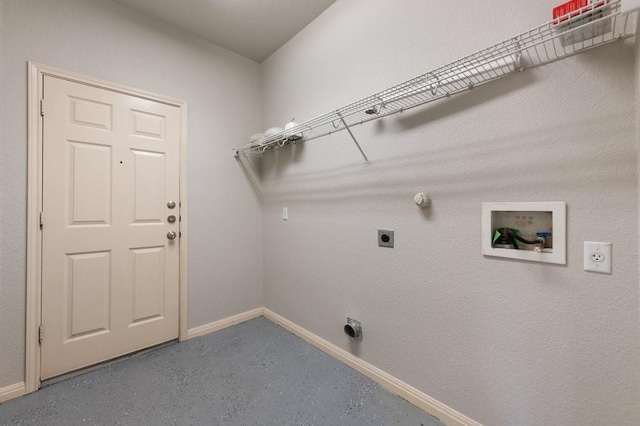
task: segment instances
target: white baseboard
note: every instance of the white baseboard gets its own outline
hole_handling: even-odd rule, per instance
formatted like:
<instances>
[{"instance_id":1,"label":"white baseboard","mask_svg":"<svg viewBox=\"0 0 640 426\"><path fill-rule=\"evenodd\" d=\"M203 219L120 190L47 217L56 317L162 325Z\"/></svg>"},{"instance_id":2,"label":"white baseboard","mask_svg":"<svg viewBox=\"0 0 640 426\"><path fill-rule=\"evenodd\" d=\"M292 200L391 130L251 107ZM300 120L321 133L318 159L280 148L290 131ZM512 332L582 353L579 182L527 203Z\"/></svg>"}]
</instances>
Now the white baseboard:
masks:
<instances>
[{"instance_id":1,"label":"white baseboard","mask_svg":"<svg viewBox=\"0 0 640 426\"><path fill-rule=\"evenodd\" d=\"M14 398L16 398L25 395L26 389L25 382L21 382L11 385L0 388L0 404Z\"/></svg>"},{"instance_id":2,"label":"white baseboard","mask_svg":"<svg viewBox=\"0 0 640 426\"><path fill-rule=\"evenodd\" d=\"M263 308L263 316L286 329L306 341L373 380L391 392L403 398L444 422L450 426L476 426L480 424L411 386L331 343L266 308Z\"/></svg>"},{"instance_id":3,"label":"white baseboard","mask_svg":"<svg viewBox=\"0 0 640 426\"><path fill-rule=\"evenodd\" d=\"M187 335L189 339L205 335L257 317L262 316L281 326L311 344L373 380L391 392L401 397L451 426L477 426L481 424L473 420L400 380L303 328L270 310L266 308L261 307L249 311L196 327L189 329ZM15 384L0 388L0 403L20 396L25 395L25 382Z\"/></svg>"},{"instance_id":4,"label":"white baseboard","mask_svg":"<svg viewBox=\"0 0 640 426\"><path fill-rule=\"evenodd\" d=\"M187 339L190 339L208 334L251 319L259 317L263 314L263 308L261 307L210 323L195 327L187 330Z\"/></svg>"}]
</instances>

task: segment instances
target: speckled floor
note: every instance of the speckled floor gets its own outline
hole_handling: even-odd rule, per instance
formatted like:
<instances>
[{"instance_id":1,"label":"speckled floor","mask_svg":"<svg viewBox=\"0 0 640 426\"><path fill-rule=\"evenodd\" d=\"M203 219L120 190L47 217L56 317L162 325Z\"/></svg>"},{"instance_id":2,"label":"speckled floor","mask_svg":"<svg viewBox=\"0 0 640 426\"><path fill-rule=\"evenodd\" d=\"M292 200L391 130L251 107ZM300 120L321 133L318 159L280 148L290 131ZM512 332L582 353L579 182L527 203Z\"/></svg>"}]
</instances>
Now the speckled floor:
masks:
<instances>
[{"instance_id":1,"label":"speckled floor","mask_svg":"<svg viewBox=\"0 0 640 426\"><path fill-rule=\"evenodd\" d=\"M255 319L188 342L166 346L45 387L39 391L0 405L0 425L80 424L105 425L393 425L442 426L437 420L404 400L391 394L369 379L264 318Z\"/></svg>"}]
</instances>

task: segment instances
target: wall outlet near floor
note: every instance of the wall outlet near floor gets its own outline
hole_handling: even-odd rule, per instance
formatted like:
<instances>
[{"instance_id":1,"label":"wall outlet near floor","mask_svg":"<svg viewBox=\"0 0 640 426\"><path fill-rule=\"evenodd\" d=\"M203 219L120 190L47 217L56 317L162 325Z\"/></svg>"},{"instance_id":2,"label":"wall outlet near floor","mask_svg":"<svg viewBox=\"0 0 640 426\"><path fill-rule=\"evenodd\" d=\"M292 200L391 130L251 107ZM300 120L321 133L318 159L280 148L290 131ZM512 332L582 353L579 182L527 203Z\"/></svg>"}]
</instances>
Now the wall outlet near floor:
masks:
<instances>
[{"instance_id":1,"label":"wall outlet near floor","mask_svg":"<svg viewBox=\"0 0 640 426\"><path fill-rule=\"evenodd\" d=\"M288 209L287 207L283 207L282 212L282 220L288 220Z\"/></svg>"},{"instance_id":2,"label":"wall outlet near floor","mask_svg":"<svg viewBox=\"0 0 640 426\"><path fill-rule=\"evenodd\" d=\"M584 241L584 270L587 271L610 274L612 273L612 243L608 242L600 242Z\"/></svg>"}]
</instances>

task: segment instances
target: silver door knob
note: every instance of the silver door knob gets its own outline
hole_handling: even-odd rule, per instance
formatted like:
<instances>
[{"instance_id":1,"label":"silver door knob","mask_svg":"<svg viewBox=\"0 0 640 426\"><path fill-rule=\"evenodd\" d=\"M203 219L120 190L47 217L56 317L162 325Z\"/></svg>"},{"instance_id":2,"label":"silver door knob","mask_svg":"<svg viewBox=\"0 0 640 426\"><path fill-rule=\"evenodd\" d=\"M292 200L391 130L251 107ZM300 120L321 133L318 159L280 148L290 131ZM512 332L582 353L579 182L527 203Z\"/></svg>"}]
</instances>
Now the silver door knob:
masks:
<instances>
[{"instance_id":1,"label":"silver door knob","mask_svg":"<svg viewBox=\"0 0 640 426\"><path fill-rule=\"evenodd\" d=\"M171 209L175 208L176 204L174 201L170 201L167 203L167 207L170 209Z\"/></svg>"},{"instance_id":2,"label":"silver door knob","mask_svg":"<svg viewBox=\"0 0 640 426\"><path fill-rule=\"evenodd\" d=\"M167 238L170 240L174 240L177 236L176 232L172 231L171 231L167 233Z\"/></svg>"}]
</instances>

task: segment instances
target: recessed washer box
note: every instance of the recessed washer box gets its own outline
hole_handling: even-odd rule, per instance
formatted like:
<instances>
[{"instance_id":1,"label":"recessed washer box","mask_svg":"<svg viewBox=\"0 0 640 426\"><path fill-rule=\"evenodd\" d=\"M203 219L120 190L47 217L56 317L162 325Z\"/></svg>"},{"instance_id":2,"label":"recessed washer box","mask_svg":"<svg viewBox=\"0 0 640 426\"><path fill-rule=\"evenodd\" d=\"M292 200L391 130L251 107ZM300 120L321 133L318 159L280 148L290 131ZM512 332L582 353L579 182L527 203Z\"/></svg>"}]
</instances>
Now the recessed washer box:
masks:
<instances>
[{"instance_id":1,"label":"recessed washer box","mask_svg":"<svg viewBox=\"0 0 640 426\"><path fill-rule=\"evenodd\" d=\"M558 264L566 264L566 202L484 202L482 206L482 255ZM518 249L496 237L506 228L517 231L517 235L526 241L535 241L540 236L545 238L544 244L529 244L517 242Z\"/></svg>"}]
</instances>

